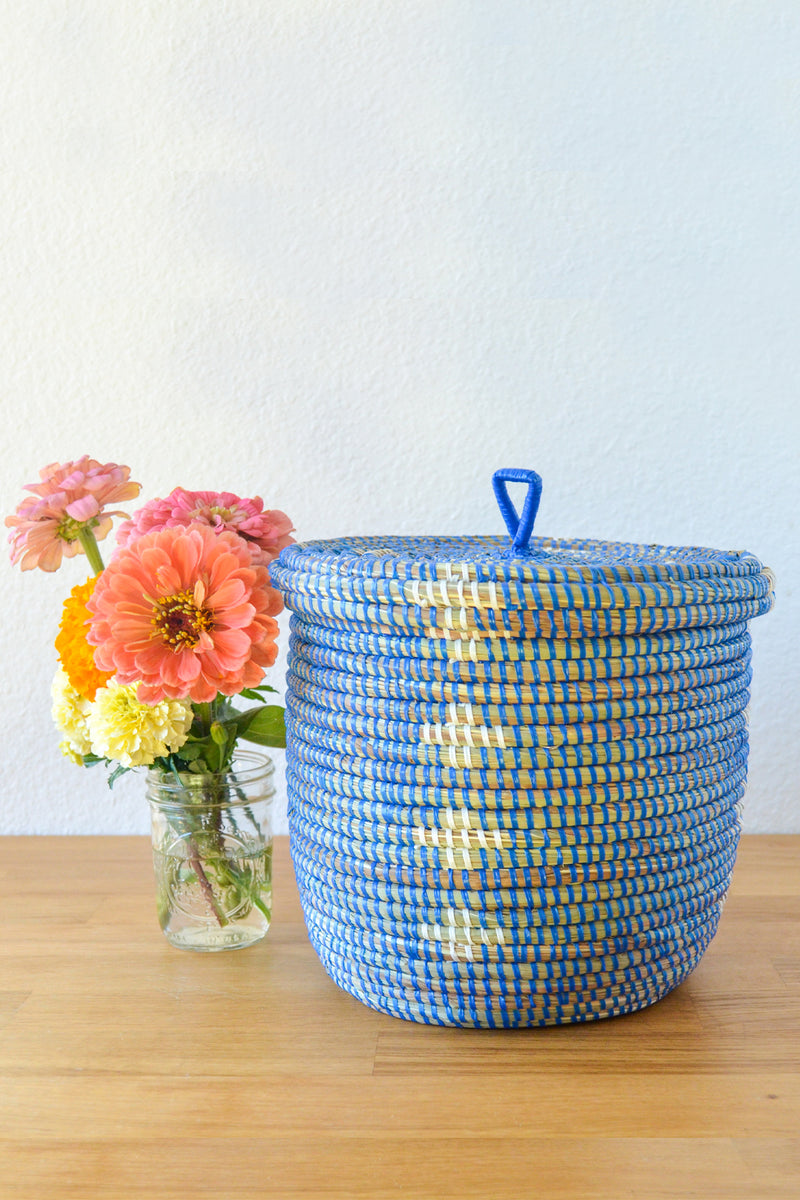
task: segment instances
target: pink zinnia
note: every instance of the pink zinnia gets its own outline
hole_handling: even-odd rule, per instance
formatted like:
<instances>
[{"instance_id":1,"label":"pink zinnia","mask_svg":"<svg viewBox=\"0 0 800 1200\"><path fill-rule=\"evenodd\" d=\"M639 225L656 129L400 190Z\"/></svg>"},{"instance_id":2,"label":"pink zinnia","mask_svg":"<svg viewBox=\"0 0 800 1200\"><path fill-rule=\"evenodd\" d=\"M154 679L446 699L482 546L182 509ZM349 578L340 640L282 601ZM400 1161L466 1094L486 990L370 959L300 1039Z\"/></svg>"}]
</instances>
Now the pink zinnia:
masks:
<instances>
[{"instance_id":1,"label":"pink zinnia","mask_svg":"<svg viewBox=\"0 0 800 1200\"><path fill-rule=\"evenodd\" d=\"M262 680L265 668L276 660L278 624L274 618L283 607L279 593L268 585L267 569L253 563L246 545L236 535L196 523L187 528L175 527L146 534L118 552L100 577L87 607L94 615L87 639L95 648L95 662L101 670L113 671L119 684L139 683L138 700L152 705L168 698L210 702L219 693L232 696Z\"/></svg>"},{"instance_id":2,"label":"pink zinnia","mask_svg":"<svg viewBox=\"0 0 800 1200\"><path fill-rule=\"evenodd\" d=\"M275 559L283 548L295 540L289 535L294 527L286 514L279 510L264 510L261 497L241 498L229 492L191 491L177 487L166 498L152 500L134 513L132 519L123 523L117 531L117 541L120 546L131 545L137 538L152 531L199 522L219 532L225 530L235 533L248 543L254 563L265 566Z\"/></svg>"},{"instance_id":3,"label":"pink zinnia","mask_svg":"<svg viewBox=\"0 0 800 1200\"><path fill-rule=\"evenodd\" d=\"M21 570L39 568L51 572L60 567L62 556L71 557L82 551L78 533L86 526L99 541L108 533L114 516L127 516L124 512L106 511L104 506L136 498L141 486L129 480L130 468L111 463L103 465L85 455L78 460L64 464L52 463L40 471L41 483L24 486L35 497L21 502L14 515L7 517L4 523L13 531L9 536L12 563L20 562Z\"/></svg>"}]
</instances>

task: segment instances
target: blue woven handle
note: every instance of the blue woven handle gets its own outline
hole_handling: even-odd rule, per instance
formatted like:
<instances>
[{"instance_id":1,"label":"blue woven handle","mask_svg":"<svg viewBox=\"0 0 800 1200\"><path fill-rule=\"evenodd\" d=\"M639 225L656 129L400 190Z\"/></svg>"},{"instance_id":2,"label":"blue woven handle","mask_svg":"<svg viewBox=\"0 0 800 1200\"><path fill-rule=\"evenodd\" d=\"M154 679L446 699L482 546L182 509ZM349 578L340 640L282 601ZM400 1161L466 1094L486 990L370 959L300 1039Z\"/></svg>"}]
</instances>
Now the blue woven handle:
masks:
<instances>
[{"instance_id":1,"label":"blue woven handle","mask_svg":"<svg viewBox=\"0 0 800 1200\"><path fill-rule=\"evenodd\" d=\"M492 479L492 486L501 512L512 540L511 552L512 556L523 557L530 554L528 544L539 505L542 489L542 479L535 471L522 469L507 468L495 472ZM528 484L528 489L520 516L508 495L507 482L519 482Z\"/></svg>"}]
</instances>

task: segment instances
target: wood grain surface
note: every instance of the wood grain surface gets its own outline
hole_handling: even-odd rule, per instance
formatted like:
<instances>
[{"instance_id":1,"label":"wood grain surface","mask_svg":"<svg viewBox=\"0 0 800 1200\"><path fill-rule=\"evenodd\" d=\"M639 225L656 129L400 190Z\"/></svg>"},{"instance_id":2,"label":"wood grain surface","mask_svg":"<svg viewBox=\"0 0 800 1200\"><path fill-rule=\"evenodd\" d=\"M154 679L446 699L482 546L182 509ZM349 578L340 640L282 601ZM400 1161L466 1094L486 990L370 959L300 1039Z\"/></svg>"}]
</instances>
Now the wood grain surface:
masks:
<instances>
[{"instance_id":1,"label":"wood grain surface","mask_svg":"<svg viewBox=\"0 0 800 1200\"><path fill-rule=\"evenodd\" d=\"M460 1030L412 1024L371 1011L335 987L307 942L285 839L277 839L274 922L266 940L248 950L212 955L181 952L168 946L156 924L149 842L140 838L0 838L0 1197L4 1200L184 1200L188 1196L235 1200L396 1200L584 1200L767 1200L800 1197L800 837L744 837L719 932L698 969L680 989L642 1013L590 1025L515 1031Z\"/></svg>"}]
</instances>

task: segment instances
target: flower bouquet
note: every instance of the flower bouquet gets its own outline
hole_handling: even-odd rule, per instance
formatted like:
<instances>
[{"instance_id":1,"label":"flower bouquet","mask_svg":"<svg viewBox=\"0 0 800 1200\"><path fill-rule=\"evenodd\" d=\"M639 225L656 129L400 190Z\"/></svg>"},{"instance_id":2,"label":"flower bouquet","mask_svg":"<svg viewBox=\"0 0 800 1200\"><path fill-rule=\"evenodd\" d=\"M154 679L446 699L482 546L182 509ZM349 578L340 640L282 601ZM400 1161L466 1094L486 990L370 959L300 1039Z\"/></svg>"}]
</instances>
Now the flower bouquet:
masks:
<instances>
[{"instance_id":1,"label":"flower bouquet","mask_svg":"<svg viewBox=\"0 0 800 1200\"><path fill-rule=\"evenodd\" d=\"M276 661L280 594L270 586L267 564L292 540L290 519L281 511L264 509L262 499L176 488L166 498L148 502L130 517L112 506L134 499L140 492L127 467L83 458L45 467L14 515L7 517L12 561L23 569L57 570L63 559L83 553L93 574L66 599L55 644L59 662L52 688L54 722L62 734L61 751L79 766L107 765L110 785L124 771L145 766L153 821L153 843L162 929L173 944L195 949L221 949L248 944L265 934L270 919L271 841L269 822L272 764L265 755L239 749L242 740L264 748L285 746L284 708L266 701L273 689L263 682L265 670ZM117 530L115 550L104 567L98 544L110 531L115 517L125 518Z\"/></svg>"}]
</instances>

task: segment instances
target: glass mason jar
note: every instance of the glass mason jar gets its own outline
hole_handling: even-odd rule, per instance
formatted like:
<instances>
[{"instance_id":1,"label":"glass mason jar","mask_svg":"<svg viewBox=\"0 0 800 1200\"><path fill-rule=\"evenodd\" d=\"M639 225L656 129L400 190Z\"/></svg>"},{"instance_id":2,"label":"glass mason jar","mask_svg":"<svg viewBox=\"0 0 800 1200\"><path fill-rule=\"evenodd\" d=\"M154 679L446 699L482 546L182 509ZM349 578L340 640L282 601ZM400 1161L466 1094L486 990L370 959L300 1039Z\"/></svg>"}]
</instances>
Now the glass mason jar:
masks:
<instances>
[{"instance_id":1,"label":"glass mason jar","mask_svg":"<svg viewBox=\"0 0 800 1200\"><path fill-rule=\"evenodd\" d=\"M218 774L169 773L150 768L147 775L147 796L151 810L151 827L159 922L166 937L175 947L200 951L216 951L247 947L265 936L271 919L273 762L266 756L250 750L237 752L228 771Z\"/></svg>"}]
</instances>

